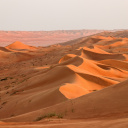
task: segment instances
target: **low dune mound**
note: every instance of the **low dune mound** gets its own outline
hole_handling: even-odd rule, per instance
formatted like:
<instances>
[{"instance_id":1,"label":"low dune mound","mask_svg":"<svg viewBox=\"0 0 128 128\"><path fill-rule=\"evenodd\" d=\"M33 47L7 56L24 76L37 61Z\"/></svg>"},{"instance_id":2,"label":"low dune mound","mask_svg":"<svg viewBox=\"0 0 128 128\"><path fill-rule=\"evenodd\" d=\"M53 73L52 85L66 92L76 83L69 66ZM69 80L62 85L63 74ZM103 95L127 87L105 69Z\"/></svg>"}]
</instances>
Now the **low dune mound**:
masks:
<instances>
[{"instance_id":1,"label":"low dune mound","mask_svg":"<svg viewBox=\"0 0 128 128\"><path fill-rule=\"evenodd\" d=\"M83 50L88 50L88 51L97 53L104 54L111 54L95 46L91 49L87 47L83 47Z\"/></svg>"},{"instance_id":2,"label":"low dune mound","mask_svg":"<svg viewBox=\"0 0 128 128\"><path fill-rule=\"evenodd\" d=\"M66 55L59 60L59 63L61 63L65 61L70 59L71 58L75 57L77 55L72 54L68 54Z\"/></svg>"},{"instance_id":3,"label":"low dune mound","mask_svg":"<svg viewBox=\"0 0 128 128\"><path fill-rule=\"evenodd\" d=\"M95 44L98 45L105 46L114 44L118 42L122 42L123 39L122 38L118 38L106 37L106 39L100 41Z\"/></svg>"},{"instance_id":4,"label":"low dune mound","mask_svg":"<svg viewBox=\"0 0 128 128\"><path fill-rule=\"evenodd\" d=\"M18 41L17 41L5 47L7 48L15 50L35 50L37 48L33 46L26 45Z\"/></svg>"},{"instance_id":5,"label":"low dune mound","mask_svg":"<svg viewBox=\"0 0 128 128\"><path fill-rule=\"evenodd\" d=\"M4 47L0 47L0 51L9 52L10 52L12 51Z\"/></svg>"},{"instance_id":6,"label":"low dune mound","mask_svg":"<svg viewBox=\"0 0 128 128\"><path fill-rule=\"evenodd\" d=\"M109 66L121 69L126 70L128 71L128 62L126 61L115 60L109 59L111 60L103 60L98 62L106 65L110 65Z\"/></svg>"}]
</instances>

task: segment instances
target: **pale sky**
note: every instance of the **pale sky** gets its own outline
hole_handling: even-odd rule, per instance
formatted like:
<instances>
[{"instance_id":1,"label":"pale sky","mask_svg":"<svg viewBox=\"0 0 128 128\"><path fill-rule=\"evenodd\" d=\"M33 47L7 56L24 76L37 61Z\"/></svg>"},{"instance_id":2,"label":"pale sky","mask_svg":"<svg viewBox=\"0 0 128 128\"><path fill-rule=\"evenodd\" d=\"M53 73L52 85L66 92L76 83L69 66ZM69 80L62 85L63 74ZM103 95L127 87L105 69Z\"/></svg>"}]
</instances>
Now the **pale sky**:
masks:
<instances>
[{"instance_id":1,"label":"pale sky","mask_svg":"<svg viewBox=\"0 0 128 128\"><path fill-rule=\"evenodd\" d=\"M114 29L128 29L128 0L0 0L0 30L21 30L30 31L47 30L45 31L54 30L64 30L83 29L105 29L109 30Z\"/></svg>"}]
</instances>

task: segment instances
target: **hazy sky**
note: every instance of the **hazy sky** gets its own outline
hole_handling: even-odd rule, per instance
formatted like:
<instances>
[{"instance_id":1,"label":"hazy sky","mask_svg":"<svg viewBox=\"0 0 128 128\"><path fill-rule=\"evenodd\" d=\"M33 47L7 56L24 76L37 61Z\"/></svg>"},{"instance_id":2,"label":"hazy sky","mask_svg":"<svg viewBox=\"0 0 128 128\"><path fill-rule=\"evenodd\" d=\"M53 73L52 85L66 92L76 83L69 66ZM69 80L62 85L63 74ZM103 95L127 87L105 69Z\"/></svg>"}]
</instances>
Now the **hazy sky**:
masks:
<instances>
[{"instance_id":1,"label":"hazy sky","mask_svg":"<svg viewBox=\"0 0 128 128\"><path fill-rule=\"evenodd\" d=\"M0 0L0 30L52 30L56 30L87 29L128 29L128 0Z\"/></svg>"}]
</instances>

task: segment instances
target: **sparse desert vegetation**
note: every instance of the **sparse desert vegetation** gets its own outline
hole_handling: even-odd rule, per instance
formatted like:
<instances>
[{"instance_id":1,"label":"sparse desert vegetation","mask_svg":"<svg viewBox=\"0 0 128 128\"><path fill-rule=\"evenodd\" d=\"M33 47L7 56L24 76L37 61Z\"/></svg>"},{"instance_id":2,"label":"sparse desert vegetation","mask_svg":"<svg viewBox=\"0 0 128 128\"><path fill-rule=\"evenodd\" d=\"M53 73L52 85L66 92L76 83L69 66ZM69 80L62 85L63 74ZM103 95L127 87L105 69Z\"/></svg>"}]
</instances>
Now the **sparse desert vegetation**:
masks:
<instances>
[{"instance_id":1,"label":"sparse desert vegetation","mask_svg":"<svg viewBox=\"0 0 128 128\"><path fill-rule=\"evenodd\" d=\"M51 113L37 117L35 121L39 121L45 118L53 118L51 117L63 118L63 115L62 114Z\"/></svg>"}]
</instances>

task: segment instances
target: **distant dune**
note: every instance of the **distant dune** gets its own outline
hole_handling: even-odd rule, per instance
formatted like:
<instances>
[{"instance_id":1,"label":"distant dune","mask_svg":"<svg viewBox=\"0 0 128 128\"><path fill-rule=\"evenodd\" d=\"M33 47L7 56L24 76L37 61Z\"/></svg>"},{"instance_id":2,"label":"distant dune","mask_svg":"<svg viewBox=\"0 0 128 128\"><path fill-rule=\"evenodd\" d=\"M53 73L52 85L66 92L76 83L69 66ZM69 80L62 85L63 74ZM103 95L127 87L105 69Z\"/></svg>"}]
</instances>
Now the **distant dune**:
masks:
<instances>
[{"instance_id":1,"label":"distant dune","mask_svg":"<svg viewBox=\"0 0 128 128\"><path fill-rule=\"evenodd\" d=\"M22 42L27 45L38 46L46 46L64 42L75 39L82 37L89 36L103 31L101 30L63 30L61 31L34 31L36 32L30 31L0 31L0 46L5 46L10 44L16 41L18 41Z\"/></svg>"},{"instance_id":2,"label":"distant dune","mask_svg":"<svg viewBox=\"0 0 128 128\"><path fill-rule=\"evenodd\" d=\"M30 128L34 127L38 128L43 127L50 128L83 128L87 127L92 128L100 128L104 127L107 128L111 127L118 128L127 128L128 124L128 103L127 99L128 95L128 51L127 53L128 38L109 37L94 35L93 36L85 37L70 41L61 45L53 45L46 47L36 47L27 45L17 41L5 47L0 47L0 95L0 124L2 128L7 127L15 128L19 127Z\"/></svg>"}]
</instances>

